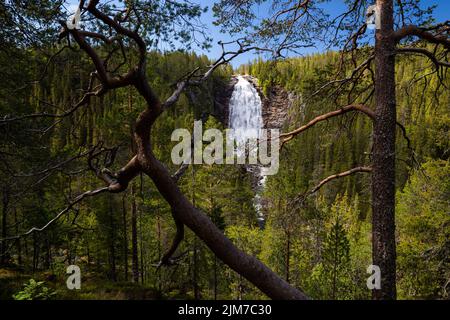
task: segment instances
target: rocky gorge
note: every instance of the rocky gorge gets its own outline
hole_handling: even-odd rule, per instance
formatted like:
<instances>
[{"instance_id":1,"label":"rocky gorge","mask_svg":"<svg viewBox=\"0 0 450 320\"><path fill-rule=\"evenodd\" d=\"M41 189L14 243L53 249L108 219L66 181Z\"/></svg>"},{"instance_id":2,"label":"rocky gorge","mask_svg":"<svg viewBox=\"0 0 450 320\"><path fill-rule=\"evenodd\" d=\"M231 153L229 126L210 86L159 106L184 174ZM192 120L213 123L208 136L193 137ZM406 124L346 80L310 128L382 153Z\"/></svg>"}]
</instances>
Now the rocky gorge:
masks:
<instances>
[{"instance_id":1,"label":"rocky gorge","mask_svg":"<svg viewBox=\"0 0 450 320\"><path fill-rule=\"evenodd\" d=\"M275 85L269 88L265 94L258 82L258 79L249 75L236 75L231 78L228 84L221 89L216 96L214 110L215 115L226 127L234 129L278 129L281 131L288 119L289 111L299 98L295 95L286 91L282 87ZM251 177L254 194L253 200L256 213L256 218L260 228L264 228L265 224L267 204L263 197L263 193L267 176L264 173L264 169L259 165L251 165L247 164L242 167Z\"/></svg>"}]
</instances>

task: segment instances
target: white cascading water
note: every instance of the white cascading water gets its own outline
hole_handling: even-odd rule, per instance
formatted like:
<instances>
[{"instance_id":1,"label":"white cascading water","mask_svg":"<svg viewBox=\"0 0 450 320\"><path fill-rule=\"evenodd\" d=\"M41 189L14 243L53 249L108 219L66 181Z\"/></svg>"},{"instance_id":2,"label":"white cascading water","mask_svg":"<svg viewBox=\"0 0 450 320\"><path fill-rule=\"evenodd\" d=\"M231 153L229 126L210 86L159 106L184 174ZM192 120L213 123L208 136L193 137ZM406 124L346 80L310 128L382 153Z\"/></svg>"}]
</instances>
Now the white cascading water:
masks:
<instances>
[{"instance_id":1,"label":"white cascading water","mask_svg":"<svg viewBox=\"0 0 450 320\"><path fill-rule=\"evenodd\" d=\"M259 131L263 128L262 107L262 102L258 92L252 84L242 76L237 76L238 82L235 84L229 104L229 127L234 130L234 137L237 143L244 143L249 139L254 139L259 137ZM262 229L264 226L264 216L262 212L261 198L260 193L264 187L265 177L261 175L261 169L256 166L256 172L252 171L260 178L260 180L256 187L256 194L254 200L254 205L256 210L258 223Z\"/></svg>"},{"instance_id":2,"label":"white cascading water","mask_svg":"<svg viewBox=\"0 0 450 320\"><path fill-rule=\"evenodd\" d=\"M262 103L259 94L253 85L242 76L237 76L238 81L235 85L229 104L229 127L235 130L235 138L237 142L244 142L250 138L258 138L259 130L263 128L262 109Z\"/></svg>"}]
</instances>

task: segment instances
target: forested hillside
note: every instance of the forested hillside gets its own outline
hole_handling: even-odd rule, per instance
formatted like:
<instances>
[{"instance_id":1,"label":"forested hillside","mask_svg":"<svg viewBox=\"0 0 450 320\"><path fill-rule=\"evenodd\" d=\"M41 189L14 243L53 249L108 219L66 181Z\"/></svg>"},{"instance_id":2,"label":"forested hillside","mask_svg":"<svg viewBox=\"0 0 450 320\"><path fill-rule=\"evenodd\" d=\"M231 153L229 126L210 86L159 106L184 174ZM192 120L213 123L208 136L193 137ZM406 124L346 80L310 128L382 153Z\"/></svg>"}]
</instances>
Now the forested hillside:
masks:
<instances>
[{"instance_id":1,"label":"forested hillside","mask_svg":"<svg viewBox=\"0 0 450 320\"><path fill-rule=\"evenodd\" d=\"M330 298L348 299L369 298L369 292L365 289L366 269L371 260L370 215L370 176L364 173L355 174L329 183L313 195L308 195L324 177L369 163L372 125L366 116L351 114L342 119L332 119L307 131L291 144L286 145L281 155L280 173L269 180L266 196L269 200L268 248L262 253L272 267L317 298ZM410 58L400 60L396 73L397 80L398 118L405 128L406 138L399 127L397 138L399 160L397 164L397 195L398 287L400 298L446 298L449 274L449 219L448 212L450 191L449 187L450 117L450 92L442 87L436 78L426 76L432 69L424 59ZM286 60L281 62L266 62L259 60L251 64L240 67L239 72L249 73L257 77L263 90L268 92L275 83L302 97L309 97L332 77L332 68L341 56L337 53L330 53ZM290 116L285 128L287 132L334 108L327 97L319 97L300 99L296 108L290 109ZM362 95L361 102L367 98ZM360 83L362 89L366 84ZM448 76L445 83L449 84Z\"/></svg>"},{"instance_id":2,"label":"forested hillside","mask_svg":"<svg viewBox=\"0 0 450 320\"><path fill-rule=\"evenodd\" d=\"M231 273L225 277L222 263L216 260L200 241L187 231L184 243L178 252L177 265L161 269L157 265L169 247L175 232L170 209L149 180L142 177L131 185L129 192L111 197L105 196L84 203L60 218L53 226L44 232L26 236L2 247L2 264L12 268L12 272L20 275L20 279L2 278L2 298L11 298L12 290L19 290L25 277L35 277L41 280L50 275L56 275L60 284L65 285L66 264L79 264L88 272L86 278L92 277L92 286L100 292L105 284L118 282L117 291L121 292L123 283L134 282L151 289L152 294L149 298L164 297L213 298L213 287L219 297L230 297L229 284L237 281ZM86 110L74 112L73 118L53 119L24 119L25 123L2 126L2 214L2 238L23 234L33 227L42 227L66 206L66 202L82 192L95 188L96 180L87 168L87 155L94 146L117 148L116 159L124 159L130 155L134 147L129 137L134 125L134 120L142 108L143 102L133 90L120 90L91 103ZM256 226L249 178L242 169L228 166L197 167L191 169L179 183L197 206L205 210L221 228L236 226ZM57 57L45 81L16 90L17 86L12 80L9 87L2 87L2 114L7 115L11 113L31 114L40 112L55 113L72 103L87 80L81 75L86 62L69 53ZM194 119L202 119L207 126L222 126L213 116L214 93L228 83L232 70L224 67L211 80L189 96L183 96L178 103L177 109L166 114L157 125L161 135L155 146L159 156L170 164L170 151L174 144L170 140L171 132L176 128L192 129ZM155 53L149 55L148 73L153 85L161 96L169 95L172 84L189 71L208 62L207 58L180 52L164 55ZM38 54L25 57L30 60L26 70L15 59L25 59L18 50L19 56L4 54L1 60L3 70L18 76L17 82L23 83L38 78L46 59ZM97 296L89 292L76 298L111 298L115 296ZM12 130L20 132L20 136L10 137ZM179 168L172 164L171 172Z\"/></svg>"},{"instance_id":3,"label":"forested hillside","mask_svg":"<svg viewBox=\"0 0 450 320\"><path fill-rule=\"evenodd\" d=\"M312 297L322 299L365 299L371 296L365 285L367 276L366 269L371 260L368 176L363 173L339 179L325 186L313 195L306 195L324 177L367 162L371 139L371 123L361 116L349 116L341 120L332 120L311 130L282 150L280 172L269 179L264 193L266 226L261 230L257 223L250 176L242 166L192 166L180 181L182 188L240 248L258 257L292 284L305 289ZM65 265L76 263L86 271L90 291L76 295L60 288L61 297L80 298L129 298L140 294L149 298L263 298L258 290L226 267L189 230L177 252L174 266L159 268L157 264L169 247L176 231L169 208L148 179L141 177L134 182L128 192L111 197L103 196L81 204L63 216L47 231L18 239L11 247L4 246L2 260L10 272L24 275L2 279L4 299L18 290L27 276L41 280L65 278ZM19 128L17 123L2 127L2 170L3 174L2 237L24 233L34 226L42 226L64 207L66 200L96 186L86 166L84 154L98 143L109 142L105 147L118 148L115 156L119 159L129 157L134 146L127 138L143 102L133 90L120 90L104 97L70 119L29 119ZM449 92L436 90L436 83L423 77L411 89L408 84L415 78L411 70L425 68L417 58L401 62L398 72L399 118L405 126L411 147L400 133L398 139L402 161L398 163L398 196L399 290L401 298L447 298L445 286L449 275L447 256L448 252L449 146ZM2 113L7 114L19 106L23 114L39 112L44 103L54 106L53 112L72 101L86 80L80 75L85 63L69 53L58 57L45 82L28 86L11 97L9 87L2 90ZM329 75L329 67L339 55L330 53L276 62L259 61L242 67L237 71L254 75L267 93L275 83L302 97L310 95ZM214 93L228 82L233 71L228 68L218 73L196 94L182 98L177 109L166 114L158 124L159 137L154 148L162 159L168 158L172 144L168 139L172 130L178 127L192 129L193 119L203 119L206 128L222 126L214 117ZM153 85L163 97L170 92L170 84L208 58L183 53L163 54L150 54L148 70ZM325 100L304 101L300 98L290 110L285 132L330 109ZM43 58L35 53L25 71L18 64L16 73L33 80L40 75ZM74 154L81 158L71 162L69 172L60 170L64 162ZM14 66L14 58L2 57L3 68ZM30 132L39 131L37 141L29 140ZM13 128L21 133L20 137L8 135ZM49 160L54 165L48 169L42 169ZM100 289L106 285L112 293ZM139 286L123 286L128 282ZM59 286L49 281L48 286ZM34 160L30 167L29 156Z\"/></svg>"},{"instance_id":4,"label":"forested hillside","mask_svg":"<svg viewBox=\"0 0 450 320\"><path fill-rule=\"evenodd\" d=\"M340 1L304 0L231 0L203 1L190 0L152 1L36 1L0 1L0 279L0 300L104 299L135 300L245 300L249 299L304 300L312 299L341 300L449 299L450 285L450 22L421 0ZM263 130L263 123L282 124L281 135ZM239 66L236 61L252 61Z\"/></svg>"}]
</instances>

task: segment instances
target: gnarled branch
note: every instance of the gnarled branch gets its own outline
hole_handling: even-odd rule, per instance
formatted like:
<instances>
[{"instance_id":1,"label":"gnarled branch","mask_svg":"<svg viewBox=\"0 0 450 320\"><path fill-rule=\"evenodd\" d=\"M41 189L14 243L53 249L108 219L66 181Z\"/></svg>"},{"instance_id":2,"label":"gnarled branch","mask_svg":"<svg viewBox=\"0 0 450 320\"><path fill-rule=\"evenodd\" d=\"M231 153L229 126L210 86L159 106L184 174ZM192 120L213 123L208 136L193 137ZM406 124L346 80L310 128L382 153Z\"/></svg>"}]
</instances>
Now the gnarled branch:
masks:
<instances>
[{"instance_id":1,"label":"gnarled branch","mask_svg":"<svg viewBox=\"0 0 450 320\"><path fill-rule=\"evenodd\" d=\"M6 238L0 239L0 242L15 240L17 240L21 238L37 232L42 232L52 225L57 221L65 214L71 210L74 206L86 198L95 196L99 194L104 193L109 191L109 187L103 187L98 189L90 191L86 191L78 196L72 201L61 211L53 218L47 222L44 226L40 227L33 227L26 232L21 234Z\"/></svg>"},{"instance_id":2,"label":"gnarled branch","mask_svg":"<svg viewBox=\"0 0 450 320\"><path fill-rule=\"evenodd\" d=\"M432 61L436 68L437 69L439 69L439 67L450 67L450 63L446 61L442 61L438 59L434 53L424 48L405 47L403 48L398 48L396 51L399 53L410 53L419 54L423 55L427 57Z\"/></svg>"},{"instance_id":3,"label":"gnarled branch","mask_svg":"<svg viewBox=\"0 0 450 320\"><path fill-rule=\"evenodd\" d=\"M304 193L300 194L293 199L292 204L300 203L301 204L310 196L317 192L318 191L326 184L336 179L342 178L356 173L371 173L372 171L372 167L368 166L359 166L343 172L331 175L324 179L319 182L315 187L308 191Z\"/></svg>"},{"instance_id":4,"label":"gnarled branch","mask_svg":"<svg viewBox=\"0 0 450 320\"><path fill-rule=\"evenodd\" d=\"M449 28L448 26L444 26L442 32L438 33L433 33L429 31L430 29L423 28L413 25L408 25L394 32L393 35L395 41L399 42L403 39L409 36L416 36L431 43L443 45L446 49L450 49L450 40L448 36Z\"/></svg>"},{"instance_id":5,"label":"gnarled branch","mask_svg":"<svg viewBox=\"0 0 450 320\"><path fill-rule=\"evenodd\" d=\"M339 116L352 111L356 111L364 113L372 119L374 119L375 115L371 109L366 106L362 105L348 105L339 109L316 117L306 124L290 132L285 133L280 135L281 143L281 149L284 144L291 140L296 136L308 129L312 127L318 123L334 117Z\"/></svg>"},{"instance_id":6,"label":"gnarled branch","mask_svg":"<svg viewBox=\"0 0 450 320\"><path fill-rule=\"evenodd\" d=\"M321 181L311 190L306 194L310 195L316 192L322 187L329 182L333 180L351 175L355 173L359 173L364 172L368 173L372 172L372 168L367 166L359 166L361 167L356 167L346 171L336 174L329 176Z\"/></svg>"}]
</instances>

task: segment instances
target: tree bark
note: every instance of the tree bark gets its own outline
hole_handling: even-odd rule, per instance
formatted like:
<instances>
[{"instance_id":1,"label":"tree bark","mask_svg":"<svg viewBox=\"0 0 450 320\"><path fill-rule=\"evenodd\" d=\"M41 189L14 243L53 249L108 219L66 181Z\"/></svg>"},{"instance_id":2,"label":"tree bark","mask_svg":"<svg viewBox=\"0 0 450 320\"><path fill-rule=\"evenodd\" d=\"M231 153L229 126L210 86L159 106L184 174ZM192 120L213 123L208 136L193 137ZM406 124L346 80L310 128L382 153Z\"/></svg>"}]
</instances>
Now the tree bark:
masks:
<instances>
[{"instance_id":1,"label":"tree bark","mask_svg":"<svg viewBox=\"0 0 450 320\"><path fill-rule=\"evenodd\" d=\"M290 256L291 238L290 231L287 231L286 234L286 248L285 267L285 272L286 282L289 283L290 281Z\"/></svg>"},{"instance_id":2,"label":"tree bark","mask_svg":"<svg viewBox=\"0 0 450 320\"><path fill-rule=\"evenodd\" d=\"M145 266L145 259L143 237L143 228L142 211L139 211L139 238L140 266L140 274L141 284L145 284L146 271L147 273Z\"/></svg>"},{"instance_id":3,"label":"tree bark","mask_svg":"<svg viewBox=\"0 0 450 320\"><path fill-rule=\"evenodd\" d=\"M375 97L376 103L373 138L373 162L372 185L372 252L373 264L379 266L381 271L381 290L373 290L373 299L396 299L396 255L395 232L395 153L396 119L395 72L395 40L393 36L393 0L376 0L381 20L381 27L376 33L375 58L376 71L375 80Z\"/></svg>"},{"instance_id":4,"label":"tree bark","mask_svg":"<svg viewBox=\"0 0 450 320\"><path fill-rule=\"evenodd\" d=\"M124 266L124 280L128 282L128 239L127 218L126 197L124 194L122 201L123 217L123 229L124 237L123 242L124 242L123 246L123 250L124 262L123 260Z\"/></svg>"},{"instance_id":5,"label":"tree bark","mask_svg":"<svg viewBox=\"0 0 450 320\"><path fill-rule=\"evenodd\" d=\"M32 269L33 273L38 269L39 263L39 239L37 235L35 234L33 234L33 252Z\"/></svg>"},{"instance_id":6,"label":"tree bark","mask_svg":"<svg viewBox=\"0 0 450 320\"><path fill-rule=\"evenodd\" d=\"M110 229L110 240L109 238L110 246L109 250L110 256L110 274L111 280L115 282L117 281L116 264L115 242L115 235L114 218L114 214L112 204L112 199L110 199L109 202L109 207Z\"/></svg>"},{"instance_id":7,"label":"tree bark","mask_svg":"<svg viewBox=\"0 0 450 320\"><path fill-rule=\"evenodd\" d=\"M193 248L193 276L192 281L193 285L194 297L195 300L200 300L200 289L198 283L198 250L197 239L194 235Z\"/></svg>"},{"instance_id":8,"label":"tree bark","mask_svg":"<svg viewBox=\"0 0 450 320\"><path fill-rule=\"evenodd\" d=\"M131 190L131 218L132 240L132 270L133 282L139 283L139 270L138 253L138 249L137 226L137 213L136 206L135 191L135 187L132 183Z\"/></svg>"},{"instance_id":9,"label":"tree bark","mask_svg":"<svg viewBox=\"0 0 450 320\"><path fill-rule=\"evenodd\" d=\"M214 254L213 262L214 261L213 267L214 269L214 280L213 278L214 284L213 282L214 288L214 300L217 300L218 289L217 287L218 283L217 268L217 258Z\"/></svg>"},{"instance_id":10,"label":"tree bark","mask_svg":"<svg viewBox=\"0 0 450 320\"><path fill-rule=\"evenodd\" d=\"M19 266L22 266L22 248L21 239L17 239L17 243L16 248L17 248L18 260L17 262ZM18 219L17 210L18 209L14 208L14 218L15 230L16 234L19 234L19 224Z\"/></svg>"},{"instance_id":11,"label":"tree bark","mask_svg":"<svg viewBox=\"0 0 450 320\"><path fill-rule=\"evenodd\" d=\"M7 216L9 208L8 209L9 203L9 191L7 187L3 188L2 209L2 225L1 234L2 238L6 238L7 236ZM6 264L7 260L8 260L7 255L7 246L6 242L2 242L1 244L0 257L0 263L1 265Z\"/></svg>"},{"instance_id":12,"label":"tree bark","mask_svg":"<svg viewBox=\"0 0 450 320\"><path fill-rule=\"evenodd\" d=\"M168 172L159 161L152 157L151 165L145 167L145 171L151 177L159 191L172 207L180 220L196 234L222 261L239 274L243 276L257 287L268 296L273 299L307 299L303 292L291 286L261 262L253 256L247 254L238 248L218 229L207 215L192 205L186 198L173 180Z\"/></svg>"},{"instance_id":13,"label":"tree bark","mask_svg":"<svg viewBox=\"0 0 450 320\"><path fill-rule=\"evenodd\" d=\"M194 297L196 300L200 300L200 292L198 282L198 251L197 239L194 235L193 246L193 285ZM192 175L191 196L191 200L194 207L196 205L195 190L196 186L195 185L195 169L192 165Z\"/></svg>"},{"instance_id":14,"label":"tree bark","mask_svg":"<svg viewBox=\"0 0 450 320\"><path fill-rule=\"evenodd\" d=\"M157 226L158 252L158 261L161 261L162 255L162 247L161 226L160 217L158 214L156 218L157 220ZM158 291L161 296L162 294L162 288L163 290L162 283L162 273L160 272L158 272Z\"/></svg>"},{"instance_id":15,"label":"tree bark","mask_svg":"<svg viewBox=\"0 0 450 320\"><path fill-rule=\"evenodd\" d=\"M45 241L45 252L44 269L48 270L49 268L50 270L51 262L51 246L50 241L48 237L49 236L47 233Z\"/></svg>"}]
</instances>

